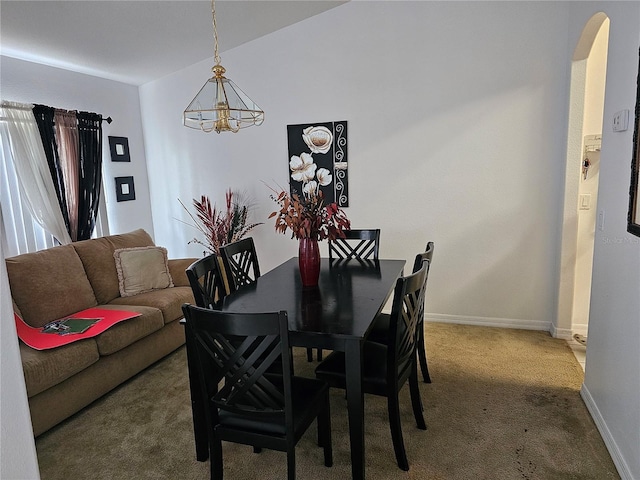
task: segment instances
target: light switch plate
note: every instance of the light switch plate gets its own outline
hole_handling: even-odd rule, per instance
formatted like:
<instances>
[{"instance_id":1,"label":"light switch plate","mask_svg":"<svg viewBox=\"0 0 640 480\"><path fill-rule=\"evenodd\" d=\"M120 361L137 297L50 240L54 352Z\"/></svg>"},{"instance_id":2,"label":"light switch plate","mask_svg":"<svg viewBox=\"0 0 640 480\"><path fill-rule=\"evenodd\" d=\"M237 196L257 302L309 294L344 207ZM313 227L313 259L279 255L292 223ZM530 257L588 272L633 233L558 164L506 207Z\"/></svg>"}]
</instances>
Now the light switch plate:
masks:
<instances>
[{"instance_id":1,"label":"light switch plate","mask_svg":"<svg viewBox=\"0 0 640 480\"><path fill-rule=\"evenodd\" d=\"M629 110L625 109L614 114L613 121L613 132L622 132L628 130Z\"/></svg>"},{"instance_id":2,"label":"light switch plate","mask_svg":"<svg viewBox=\"0 0 640 480\"><path fill-rule=\"evenodd\" d=\"M589 210L590 208L591 194L580 194L579 201L579 209L582 210Z\"/></svg>"}]
</instances>

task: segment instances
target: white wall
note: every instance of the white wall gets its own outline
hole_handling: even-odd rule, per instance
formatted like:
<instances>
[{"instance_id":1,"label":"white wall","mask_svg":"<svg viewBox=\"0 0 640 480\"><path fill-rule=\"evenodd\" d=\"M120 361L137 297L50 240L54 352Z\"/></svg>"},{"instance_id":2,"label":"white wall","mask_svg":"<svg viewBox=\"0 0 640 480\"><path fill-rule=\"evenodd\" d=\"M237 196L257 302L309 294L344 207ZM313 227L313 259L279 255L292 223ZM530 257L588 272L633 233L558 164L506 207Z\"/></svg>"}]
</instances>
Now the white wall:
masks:
<instances>
[{"instance_id":1,"label":"white wall","mask_svg":"<svg viewBox=\"0 0 640 480\"><path fill-rule=\"evenodd\" d=\"M603 229L596 229L585 382L582 390L583 396L604 438L623 479L640 479L640 350L637 345L640 338L640 239L626 232L626 224L632 152L632 128L625 132L616 133L612 131L613 114L624 109L634 110L638 69L638 50L640 43L640 4L636 2L571 2L570 43L576 41L584 24L595 12L604 11L610 18L610 31L598 202L598 211L603 211L605 216Z\"/></svg>"},{"instance_id":2,"label":"white wall","mask_svg":"<svg viewBox=\"0 0 640 480\"><path fill-rule=\"evenodd\" d=\"M110 233L123 233L139 228L143 228L153 235L147 176L147 167L142 132L138 92L138 87L3 56L1 57L0 80L2 99L26 103L39 103L58 108L96 112L113 119L112 123L103 122L103 170L107 212L110 223ZM128 138L131 158L131 162L110 162L108 135ZM115 195L115 180L116 176L134 176L136 200L117 203Z\"/></svg>"},{"instance_id":3,"label":"white wall","mask_svg":"<svg viewBox=\"0 0 640 480\"><path fill-rule=\"evenodd\" d=\"M181 127L181 112L208 77L212 62L203 62L139 89L156 241L168 247L173 256L198 255L200 248L186 244L194 234L176 219L185 217L176 198L187 201L204 193L221 204L227 186L249 191L258 203L258 216L263 221L274 207L262 182L288 184L286 124L347 119L349 136L351 206L347 211L355 227L378 226L383 229L382 256L410 259L429 239L436 242L435 262L431 272L428 309L436 319L547 327L556 312L556 303L570 66L573 49L588 18L603 9L611 20L598 210L605 211L605 229L596 233L588 357L583 395L624 479L640 479L640 349L640 239L626 233L632 132L614 133L610 129L613 113L623 109L633 110L640 38L640 5L636 2L420 2L352 2L221 55L229 76L267 111L265 125L233 135L207 135ZM132 126L111 134L137 138L138 115L123 86L97 104L78 105L79 101L97 101L114 83L74 82L75 91L56 87L57 95L39 95L54 90L46 81L67 75L2 59L2 98L98 111L117 117L126 115ZM296 253L296 242L276 235L270 222L254 231L264 271ZM119 222L135 224L147 221L143 212L118 209ZM5 79L14 79L8 93Z\"/></svg>"},{"instance_id":4,"label":"white wall","mask_svg":"<svg viewBox=\"0 0 640 480\"><path fill-rule=\"evenodd\" d=\"M5 256L0 242L0 286L0 313L2 321L0 323L0 462L0 478L10 480L39 480L39 473L30 415L27 400L26 388L22 368L13 314L8 280L5 263Z\"/></svg>"},{"instance_id":5,"label":"white wall","mask_svg":"<svg viewBox=\"0 0 640 480\"><path fill-rule=\"evenodd\" d=\"M296 243L276 234L268 217L274 206L263 183L288 185L286 124L347 119L349 132L349 216L354 227L382 227L381 256L410 259L432 239L437 249L431 274L428 308L432 318L548 329L555 312L558 206L560 202L566 127L566 93L570 55L566 52L568 9L565 3L405 2L351 2L221 55L228 75L266 111L265 125L233 135L206 134L181 127L180 114L210 74L211 60L140 87L148 161L159 168L149 169L156 239L174 252L199 255L201 249L186 245L193 233L174 218L185 218L176 197L186 201L205 193L220 204L227 186L248 190L257 202L260 219L268 223L255 230L258 252L265 271L296 253Z\"/></svg>"}]
</instances>

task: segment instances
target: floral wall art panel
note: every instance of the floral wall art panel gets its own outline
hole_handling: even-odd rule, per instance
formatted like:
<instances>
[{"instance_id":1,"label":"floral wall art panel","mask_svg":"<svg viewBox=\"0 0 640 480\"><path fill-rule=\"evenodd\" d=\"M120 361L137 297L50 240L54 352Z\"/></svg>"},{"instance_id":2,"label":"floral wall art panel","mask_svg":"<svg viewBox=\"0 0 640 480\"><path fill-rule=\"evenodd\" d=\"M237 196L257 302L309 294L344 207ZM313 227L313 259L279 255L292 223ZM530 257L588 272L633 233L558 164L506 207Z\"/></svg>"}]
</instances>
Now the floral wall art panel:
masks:
<instances>
[{"instance_id":1,"label":"floral wall art panel","mask_svg":"<svg viewBox=\"0 0 640 480\"><path fill-rule=\"evenodd\" d=\"M347 121L338 121L334 122L287 125L290 180L290 189L292 194L296 193L299 195L321 191L327 204L335 202L341 207L348 207Z\"/></svg>"}]
</instances>

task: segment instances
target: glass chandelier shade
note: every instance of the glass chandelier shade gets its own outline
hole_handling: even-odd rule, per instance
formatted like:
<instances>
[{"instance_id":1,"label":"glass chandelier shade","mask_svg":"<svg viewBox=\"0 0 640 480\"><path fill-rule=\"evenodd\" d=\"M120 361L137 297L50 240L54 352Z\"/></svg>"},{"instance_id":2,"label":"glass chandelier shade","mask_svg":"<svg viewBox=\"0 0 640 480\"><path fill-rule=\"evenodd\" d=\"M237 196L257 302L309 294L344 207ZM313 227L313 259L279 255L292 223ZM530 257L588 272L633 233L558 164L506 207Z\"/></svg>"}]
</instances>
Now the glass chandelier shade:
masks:
<instances>
[{"instance_id":1,"label":"glass chandelier shade","mask_svg":"<svg viewBox=\"0 0 640 480\"><path fill-rule=\"evenodd\" d=\"M237 132L239 129L254 125L259 126L264 122L264 112L232 81L223 76L225 69L217 63L212 69L214 76L207 81L184 112L184 125L191 128L200 129L206 132L216 131L218 133L225 131Z\"/></svg>"},{"instance_id":2,"label":"glass chandelier shade","mask_svg":"<svg viewBox=\"0 0 640 480\"><path fill-rule=\"evenodd\" d=\"M220 63L220 58L218 54L218 46L217 29L215 13L215 0L212 0L212 12L215 47L214 54L215 64L212 68L213 76L204 85L183 113L183 124L187 127L201 130L208 133L213 131L217 133L228 131L236 133L242 128L254 125L259 126L264 122L264 112L233 82L224 76L226 70Z\"/></svg>"}]
</instances>

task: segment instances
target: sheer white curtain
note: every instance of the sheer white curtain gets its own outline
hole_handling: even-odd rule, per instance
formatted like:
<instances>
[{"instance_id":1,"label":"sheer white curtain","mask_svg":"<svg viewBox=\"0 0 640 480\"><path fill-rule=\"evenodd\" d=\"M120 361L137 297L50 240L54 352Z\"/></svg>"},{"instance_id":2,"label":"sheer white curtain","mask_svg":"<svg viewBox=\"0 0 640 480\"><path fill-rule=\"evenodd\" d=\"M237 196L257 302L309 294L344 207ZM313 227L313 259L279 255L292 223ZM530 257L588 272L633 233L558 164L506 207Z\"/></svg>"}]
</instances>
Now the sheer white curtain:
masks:
<instances>
[{"instance_id":1,"label":"sheer white curtain","mask_svg":"<svg viewBox=\"0 0 640 480\"><path fill-rule=\"evenodd\" d=\"M32 105L28 105L4 101L1 106L0 120L0 141L2 145L1 151L4 165L3 172L7 171L9 163L13 164L20 188L21 197L35 221L54 236L62 244L69 244L71 240L60 210L57 197L41 141L39 131L32 112ZM2 206L4 220L9 216L5 204L13 199L7 198L9 192L5 191L6 179L3 179ZM7 223L4 222L6 234ZM12 227L17 228L17 224Z\"/></svg>"}]
</instances>

